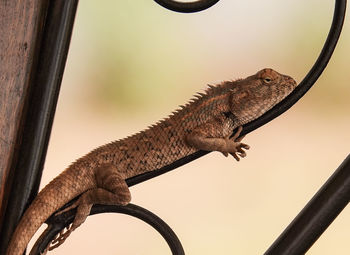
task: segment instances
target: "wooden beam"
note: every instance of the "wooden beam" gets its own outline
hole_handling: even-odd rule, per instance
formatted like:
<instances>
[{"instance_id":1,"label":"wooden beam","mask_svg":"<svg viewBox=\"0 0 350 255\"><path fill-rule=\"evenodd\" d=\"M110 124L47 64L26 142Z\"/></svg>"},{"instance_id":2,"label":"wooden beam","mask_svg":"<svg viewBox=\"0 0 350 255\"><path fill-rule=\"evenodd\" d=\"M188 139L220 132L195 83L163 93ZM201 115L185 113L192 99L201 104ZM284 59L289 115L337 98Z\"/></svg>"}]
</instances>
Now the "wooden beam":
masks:
<instances>
[{"instance_id":1,"label":"wooden beam","mask_svg":"<svg viewBox=\"0 0 350 255\"><path fill-rule=\"evenodd\" d=\"M35 53L38 48L38 44L43 21L43 9L45 9L45 5L42 0L6 0L0 2L0 104L0 228L7 203L8 193L11 182L11 170L16 160L16 151L21 142L21 136L22 121L26 111L25 107L29 93L29 87L31 72L35 64Z\"/></svg>"},{"instance_id":2,"label":"wooden beam","mask_svg":"<svg viewBox=\"0 0 350 255\"><path fill-rule=\"evenodd\" d=\"M39 186L58 97L70 41L78 0L51 1L43 0L1 0L0 5L0 122L0 224L0 254L4 254L12 234L21 216L28 205L36 196Z\"/></svg>"}]
</instances>

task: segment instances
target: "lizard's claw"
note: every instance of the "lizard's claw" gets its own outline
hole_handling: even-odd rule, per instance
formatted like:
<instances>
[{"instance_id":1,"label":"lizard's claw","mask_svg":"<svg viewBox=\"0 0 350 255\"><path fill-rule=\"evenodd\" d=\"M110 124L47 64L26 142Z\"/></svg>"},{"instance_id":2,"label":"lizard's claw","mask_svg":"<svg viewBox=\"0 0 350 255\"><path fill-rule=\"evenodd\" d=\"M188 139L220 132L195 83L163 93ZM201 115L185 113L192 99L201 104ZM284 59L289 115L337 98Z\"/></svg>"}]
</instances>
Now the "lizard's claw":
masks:
<instances>
[{"instance_id":1,"label":"lizard's claw","mask_svg":"<svg viewBox=\"0 0 350 255\"><path fill-rule=\"evenodd\" d=\"M239 143L237 147L236 146L236 151L234 152L230 152L230 153L238 162L240 159L239 157L243 158L246 157L247 154L246 153L243 149L249 150L247 149L249 149L249 145L243 143Z\"/></svg>"},{"instance_id":2,"label":"lizard's claw","mask_svg":"<svg viewBox=\"0 0 350 255\"><path fill-rule=\"evenodd\" d=\"M64 242L69 236L73 230L72 228L72 224L70 224L70 225L62 230L49 245L48 250L50 251L56 248L62 244L64 243Z\"/></svg>"},{"instance_id":3,"label":"lizard's claw","mask_svg":"<svg viewBox=\"0 0 350 255\"><path fill-rule=\"evenodd\" d=\"M229 153L227 152L222 152L222 154L226 157L228 157Z\"/></svg>"},{"instance_id":4,"label":"lizard's claw","mask_svg":"<svg viewBox=\"0 0 350 255\"><path fill-rule=\"evenodd\" d=\"M240 160L239 156L235 153L229 153L237 160L235 161L240 161Z\"/></svg>"},{"instance_id":5,"label":"lizard's claw","mask_svg":"<svg viewBox=\"0 0 350 255\"><path fill-rule=\"evenodd\" d=\"M226 156L228 155L228 153L231 155L238 161L240 160L240 157L243 158L246 156L246 151L245 153L244 149L247 150L250 148L249 145L240 142L243 140L244 136L239 137L240 134L242 130L242 126L240 126L237 131L233 136L231 139L228 137L226 139L227 151L222 153Z\"/></svg>"}]
</instances>

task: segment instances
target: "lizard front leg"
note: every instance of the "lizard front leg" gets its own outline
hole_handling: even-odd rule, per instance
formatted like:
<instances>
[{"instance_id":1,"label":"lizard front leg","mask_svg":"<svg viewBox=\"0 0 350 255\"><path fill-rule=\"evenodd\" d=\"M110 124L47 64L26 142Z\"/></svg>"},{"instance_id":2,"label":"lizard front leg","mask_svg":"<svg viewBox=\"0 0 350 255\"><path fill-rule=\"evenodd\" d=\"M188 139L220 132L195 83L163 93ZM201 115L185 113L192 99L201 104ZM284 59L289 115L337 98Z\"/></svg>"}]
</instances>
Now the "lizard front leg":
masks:
<instances>
[{"instance_id":1,"label":"lizard front leg","mask_svg":"<svg viewBox=\"0 0 350 255\"><path fill-rule=\"evenodd\" d=\"M73 231L83 223L84 223L86 219L90 213L91 207L95 204L118 205L125 205L129 203L131 199L131 195L128 187L124 179L120 175L117 170L115 166L111 165L104 165L95 169L95 175L97 186L96 188L89 190L85 192L79 197L77 201L67 208L59 212L60 213L67 211L74 208L78 208L72 225L65 230L60 233L52 242L48 248L49 251L61 245Z\"/></svg>"},{"instance_id":2,"label":"lizard front leg","mask_svg":"<svg viewBox=\"0 0 350 255\"><path fill-rule=\"evenodd\" d=\"M199 150L212 151L217 151L221 152L226 156L230 154L238 161L241 159L238 157L245 157L246 153L243 149L249 150L249 145L242 143L241 142L244 137L245 136L239 137L242 130L241 125L231 139L230 136L232 133L232 128L230 131L230 126L232 126L232 120L223 118L224 117L220 116L211 121L200 126L194 129L191 133L187 135L186 140L189 145L194 147Z\"/></svg>"},{"instance_id":3,"label":"lizard front leg","mask_svg":"<svg viewBox=\"0 0 350 255\"><path fill-rule=\"evenodd\" d=\"M243 127L241 126L239 126L236 132L236 134L235 132L231 138L230 135L226 136L225 139L229 145L227 145L231 148L235 148L236 151L234 153L232 149L226 152L221 152L227 157L229 152L238 162L240 160L239 156L243 158L244 157L246 156L246 152L243 149L249 150L250 146L248 144L242 143L241 142L245 136L246 135L240 136L240 134L243 129Z\"/></svg>"}]
</instances>

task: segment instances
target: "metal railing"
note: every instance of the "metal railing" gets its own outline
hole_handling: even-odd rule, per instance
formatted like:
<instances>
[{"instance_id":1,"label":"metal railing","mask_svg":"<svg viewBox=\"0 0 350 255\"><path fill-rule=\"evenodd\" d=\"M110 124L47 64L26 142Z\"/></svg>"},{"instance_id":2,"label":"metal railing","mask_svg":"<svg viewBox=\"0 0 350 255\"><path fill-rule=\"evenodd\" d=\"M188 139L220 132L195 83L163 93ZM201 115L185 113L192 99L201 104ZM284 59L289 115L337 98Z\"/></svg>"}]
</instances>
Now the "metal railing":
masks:
<instances>
[{"instance_id":1,"label":"metal railing","mask_svg":"<svg viewBox=\"0 0 350 255\"><path fill-rule=\"evenodd\" d=\"M40 109L33 113L39 115L35 118L36 122L31 131L35 133L37 129L42 130L36 143L40 143L38 148L33 148L33 139L28 141L30 146L23 144L27 156L31 159L22 164L16 171L16 180L23 179L23 172L30 170L33 177L22 186L24 195L19 195L18 190L12 194L5 219L8 224L6 229L2 229L2 241L0 249L1 254L28 201L28 197L32 198L37 189L46 152L47 145L62 75L77 4L77 0L68 0L66 1L52 1L48 10L46 24L48 33L44 33L43 46L54 38L56 47L50 50L44 51L46 61L52 63L44 76L49 77L53 73L57 79L44 81L49 92L40 99L47 102ZM348 156L341 165L281 235L264 254L304 254L350 201L350 156ZM320 54L314 65L294 91L279 104L259 118L245 125L242 133L246 134L258 128L286 111L300 99L311 87L317 80L325 68L334 50L340 35L345 16L346 0L335 0L335 6L333 20L328 36ZM149 224L159 232L167 242L173 254L181 255L185 253L178 238L168 225L158 217L145 209L135 205L130 204L126 206L94 205L90 214L113 212L127 214L138 218ZM47 222L49 226L37 241L30 254L40 254L60 231L73 222L75 210L64 213L50 218ZM204 0L187 3L168 0L154 0L160 5L173 11L190 13L205 10L220 0ZM160 169L127 179L127 184L131 186L165 173L200 157L209 152L200 151ZM29 163L34 161L42 163L33 165ZM38 117L45 113L44 117ZM13 209L17 208L15 214Z\"/></svg>"}]
</instances>

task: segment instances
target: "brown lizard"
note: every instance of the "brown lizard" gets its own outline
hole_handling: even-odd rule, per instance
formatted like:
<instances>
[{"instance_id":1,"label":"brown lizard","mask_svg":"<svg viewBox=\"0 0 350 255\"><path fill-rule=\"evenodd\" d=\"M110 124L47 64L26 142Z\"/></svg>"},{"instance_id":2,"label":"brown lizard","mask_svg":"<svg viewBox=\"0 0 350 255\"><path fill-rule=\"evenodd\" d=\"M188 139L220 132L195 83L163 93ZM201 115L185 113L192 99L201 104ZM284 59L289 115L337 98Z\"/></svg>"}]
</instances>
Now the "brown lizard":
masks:
<instances>
[{"instance_id":1,"label":"brown lizard","mask_svg":"<svg viewBox=\"0 0 350 255\"><path fill-rule=\"evenodd\" d=\"M51 215L74 198L80 196L72 205L62 211L77 208L76 216L71 226L55 240L56 244L52 245L50 249L57 247L66 239L71 232L83 223L88 215L93 204L106 204L125 205L129 203L131 199L130 192L125 180L132 177L164 167L199 150L210 151L218 151L226 155L230 154L238 161L242 157L246 156L244 149L249 149L248 145L240 142L244 137L239 137L243 125L259 117L287 96L298 84L289 76L280 74L272 69L264 69L251 76L234 81L227 81L215 86L211 86L203 93L199 93L191 101L168 117L145 130L123 139L109 143L94 150L77 160L44 188L37 196L22 217L13 235L7 250L7 255L21 255L32 237L37 230L47 219ZM237 127L235 134L231 136Z\"/></svg>"}]
</instances>

